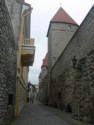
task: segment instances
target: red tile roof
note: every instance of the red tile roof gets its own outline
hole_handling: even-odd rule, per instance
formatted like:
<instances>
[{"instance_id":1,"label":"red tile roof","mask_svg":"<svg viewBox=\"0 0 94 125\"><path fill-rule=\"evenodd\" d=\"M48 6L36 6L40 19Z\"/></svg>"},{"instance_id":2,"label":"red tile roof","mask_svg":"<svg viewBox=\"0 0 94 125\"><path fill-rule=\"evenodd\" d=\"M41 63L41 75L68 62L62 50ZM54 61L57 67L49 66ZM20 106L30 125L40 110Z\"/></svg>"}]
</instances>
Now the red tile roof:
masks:
<instances>
[{"instance_id":1,"label":"red tile roof","mask_svg":"<svg viewBox=\"0 0 94 125\"><path fill-rule=\"evenodd\" d=\"M43 63L41 67L48 67L48 52L43 60Z\"/></svg>"},{"instance_id":2,"label":"red tile roof","mask_svg":"<svg viewBox=\"0 0 94 125\"><path fill-rule=\"evenodd\" d=\"M68 14L61 6L59 9L51 20L50 23L47 34L47 38L48 37L49 31L51 24L52 23L54 22L59 23L67 23L75 25L79 25L72 19L73 18L69 15Z\"/></svg>"},{"instance_id":3,"label":"red tile roof","mask_svg":"<svg viewBox=\"0 0 94 125\"><path fill-rule=\"evenodd\" d=\"M52 19L51 22L61 22L73 24L79 25L72 19L73 18L69 15L68 14L61 6L55 15Z\"/></svg>"}]
</instances>

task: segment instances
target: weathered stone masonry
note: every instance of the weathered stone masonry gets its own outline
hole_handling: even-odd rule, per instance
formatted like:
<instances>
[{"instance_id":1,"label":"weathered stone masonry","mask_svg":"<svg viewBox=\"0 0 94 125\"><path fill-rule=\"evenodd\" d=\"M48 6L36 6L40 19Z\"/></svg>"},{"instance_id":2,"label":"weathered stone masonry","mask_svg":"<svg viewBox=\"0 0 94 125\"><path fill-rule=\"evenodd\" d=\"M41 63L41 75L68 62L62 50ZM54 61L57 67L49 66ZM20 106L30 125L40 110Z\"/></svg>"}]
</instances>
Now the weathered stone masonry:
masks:
<instances>
[{"instance_id":1,"label":"weathered stone masonry","mask_svg":"<svg viewBox=\"0 0 94 125\"><path fill-rule=\"evenodd\" d=\"M72 113L74 117L80 120L84 120L88 122L94 122L94 5L92 8L73 37L68 44L57 61L53 67L51 71L51 93L53 104L56 107L67 110L67 109L70 104L72 112ZM75 64L75 67L73 67L73 63L72 58L73 60L74 56L76 57L77 61Z\"/></svg>"},{"instance_id":2,"label":"weathered stone masonry","mask_svg":"<svg viewBox=\"0 0 94 125\"><path fill-rule=\"evenodd\" d=\"M14 40L14 37L12 27L11 20L9 16L8 10L6 6L5 0L0 0L0 125L5 125L6 123L7 122L13 118L15 114L15 107L14 109L15 105L15 97L16 75L16 69L17 71L16 64L17 60L16 59L16 44Z\"/></svg>"}]
</instances>

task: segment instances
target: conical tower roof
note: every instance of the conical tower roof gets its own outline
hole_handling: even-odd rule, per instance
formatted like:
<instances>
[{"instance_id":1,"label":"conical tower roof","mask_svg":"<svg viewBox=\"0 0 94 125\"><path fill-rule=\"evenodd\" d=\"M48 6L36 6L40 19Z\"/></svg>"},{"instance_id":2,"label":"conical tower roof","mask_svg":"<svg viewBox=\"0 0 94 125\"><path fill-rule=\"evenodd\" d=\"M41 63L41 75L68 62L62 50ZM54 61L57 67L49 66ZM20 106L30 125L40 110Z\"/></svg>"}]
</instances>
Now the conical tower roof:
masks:
<instances>
[{"instance_id":1,"label":"conical tower roof","mask_svg":"<svg viewBox=\"0 0 94 125\"><path fill-rule=\"evenodd\" d=\"M72 19L73 18L69 15L68 14L61 6L59 9L52 19L51 22L61 22L73 24L79 25Z\"/></svg>"},{"instance_id":2,"label":"conical tower roof","mask_svg":"<svg viewBox=\"0 0 94 125\"><path fill-rule=\"evenodd\" d=\"M73 20L75 19L71 19L73 18L69 15L68 14L61 6L59 9L51 20L50 23L48 30L47 37L48 35L51 23L55 22L58 23L67 23L75 25L79 25Z\"/></svg>"}]
</instances>

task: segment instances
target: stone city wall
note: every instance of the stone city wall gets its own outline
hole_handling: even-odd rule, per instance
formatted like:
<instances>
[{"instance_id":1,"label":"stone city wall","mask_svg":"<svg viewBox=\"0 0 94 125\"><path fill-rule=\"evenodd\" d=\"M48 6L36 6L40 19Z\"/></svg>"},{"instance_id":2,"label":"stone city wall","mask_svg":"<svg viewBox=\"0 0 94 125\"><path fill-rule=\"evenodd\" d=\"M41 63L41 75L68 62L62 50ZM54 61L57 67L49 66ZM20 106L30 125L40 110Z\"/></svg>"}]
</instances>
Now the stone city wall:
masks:
<instances>
[{"instance_id":1,"label":"stone city wall","mask_svg":"<svg viewBox=\"0 0 94 125\"><path fill-rule=\"evenodd\" d=\"M44 78L43 80L42 78L42 82L39 83L39 99L43 104L48 105L48 76L47 74Z\"/></svg>"},{"instance_id":2,"label":"stone city wall","mask_svg":"<svg viewBox=\"0 0 94 125\"><path fill-rule=\"evenodd\" d=\"M79 119L84 121L85 120L89 122L94 122L94 99L94 80L93 76L94 72L94 5L92 8L73 37L65 48L63 52L53 67L51 73L51 95L53 99L53 104L54 106L59 108L62 109L70 110L75 118ZM75 55L76 61L74 68L73 66L73 59Z\"/></svg>"},{"instance_id":3,"label":"stone city wall","mask_svg":"<svg viewBox=\"0 0 94 125\"><path fill-rule=\"evenodd\" d=\"M12 26L11 20L9 15L8 10L6 6L5 0L0 0L0 125L4 125L10 121L15 115L15 97L16 75L17 68L16 67L16 61L17 63L16 56L16 44L14 38Z\"/></svg>"}]
</instances>

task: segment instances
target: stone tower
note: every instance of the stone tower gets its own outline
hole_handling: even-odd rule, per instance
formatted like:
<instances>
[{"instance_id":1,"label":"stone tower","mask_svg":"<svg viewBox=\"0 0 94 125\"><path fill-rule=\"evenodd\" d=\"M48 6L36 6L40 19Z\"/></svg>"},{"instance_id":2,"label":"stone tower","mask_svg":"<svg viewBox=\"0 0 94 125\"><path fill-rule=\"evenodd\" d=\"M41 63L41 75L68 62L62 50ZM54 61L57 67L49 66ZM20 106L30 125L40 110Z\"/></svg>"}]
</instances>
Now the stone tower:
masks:
<instances>
[{"instance_id":1,"label":"stone tower","mask_svg":"<svg viewBox=\"0 0 94 125\"><path fill-rule=\"evenodd\" d=\"M61 6L50 22L50 25L49 26L47 35L48 39L48 66L50 71L51 69L57 60L60 55L64 50L66 46L74 34L77 29L78 29L78 25L65 11Z\"/></svg>"}]
</instances>

